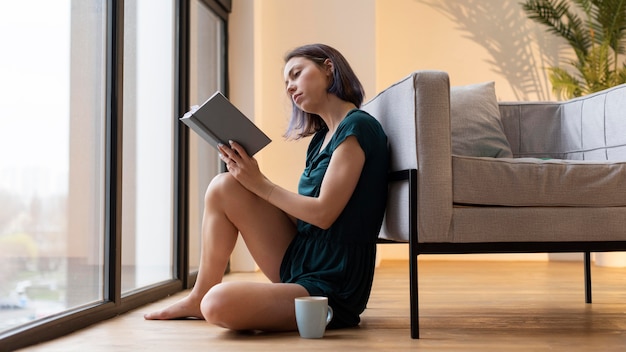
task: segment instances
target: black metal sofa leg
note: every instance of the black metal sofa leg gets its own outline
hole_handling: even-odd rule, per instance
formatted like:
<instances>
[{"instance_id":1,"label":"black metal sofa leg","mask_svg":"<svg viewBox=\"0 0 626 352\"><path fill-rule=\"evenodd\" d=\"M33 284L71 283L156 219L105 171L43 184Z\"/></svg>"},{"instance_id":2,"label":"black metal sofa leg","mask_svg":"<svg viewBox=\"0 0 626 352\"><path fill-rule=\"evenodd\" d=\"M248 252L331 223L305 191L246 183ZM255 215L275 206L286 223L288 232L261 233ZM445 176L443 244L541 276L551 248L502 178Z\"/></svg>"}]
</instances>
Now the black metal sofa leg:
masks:
<instances>
[{"instance_id":1,"label":"black metal sofa leg","mask_svg":"<svg viewBox=\"0 0 626 352\"><path fill-rule=\"evenodd\" d=\"M592 303L592 295L591 272L591 259L590 252L584 252L584 269L585 291L585 302L589 304Z\"/></svg>"},{"instance_id":2,"label":"black metal sofa leg","mask_svg":"<svg viewBox=\"0 0 626 352\"><path fill-rule=\"evenodd\" d=\"M419 339L419 308L418 285L418 272L417 263L418 265L417 255L411 253L410 264L410 304L410 312L411 338L415 339Z\"/></svg>"}]
</instances>

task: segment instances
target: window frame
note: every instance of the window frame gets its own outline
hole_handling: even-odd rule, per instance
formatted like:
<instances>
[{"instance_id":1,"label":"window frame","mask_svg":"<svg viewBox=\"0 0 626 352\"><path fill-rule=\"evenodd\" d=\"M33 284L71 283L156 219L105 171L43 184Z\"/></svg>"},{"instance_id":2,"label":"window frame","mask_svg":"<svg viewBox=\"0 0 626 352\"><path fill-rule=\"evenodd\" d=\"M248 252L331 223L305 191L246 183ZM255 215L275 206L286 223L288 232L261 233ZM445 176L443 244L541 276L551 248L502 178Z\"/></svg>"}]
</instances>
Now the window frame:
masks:
<instances>
[{"instance_id":1,"label":"window frame","mask_svg":"<svg viewBox=\"0 0 626 352\"><path fill-rule=\"evenodd\" d=\"M121 244L122 240L122 142L124 50L124 0L108 0L106 12L106 107L105 149L104 250L104 289L102 301L67 310L0 333L0 343L4 349L12 350L54 339L160 299L193 286L198 273L189 273L188 193L189 147L189 130L175 123L174 166L174 204L173 225L174 279L145 287L122 296L122 260ZM175 19L176 42L175 73L175 109L180 117L189 109L189 16L190 0L176 0ZM199 0L224 21L224 27L228 29L228 15L231 10L231 0ZM228 93L228 34L225 30L223 39L225 65L222 72L226 93Z\"/></svg>"}]
</instances>

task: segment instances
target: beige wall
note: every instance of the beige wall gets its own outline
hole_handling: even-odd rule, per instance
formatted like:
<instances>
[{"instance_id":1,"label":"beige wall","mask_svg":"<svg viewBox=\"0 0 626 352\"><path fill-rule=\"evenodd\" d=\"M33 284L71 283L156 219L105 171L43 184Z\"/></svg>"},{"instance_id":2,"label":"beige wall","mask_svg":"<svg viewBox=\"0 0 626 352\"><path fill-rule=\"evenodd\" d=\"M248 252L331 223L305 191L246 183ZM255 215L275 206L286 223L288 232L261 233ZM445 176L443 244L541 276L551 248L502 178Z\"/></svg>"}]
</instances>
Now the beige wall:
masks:
<instances>
[{"instance_id":1,"label":"beige wall","mask_svg":"<svg viewBox=\"0 0 626 352\"><path fill-rule=\"evenodd\" d=\"M381 90L414 70L431 69L449 72L452 86L495 80L497 94L500 100L546 100L552 98L544 67L555 65L559 59L560 40L546 33L542 27L527 19L518 1L485 0L377 0L376 13L377 90Z\"/></svg>"},{"instance_id":2,"label":"beige wall","mask_svg":"<svg viewBox=\"0 0 626 352\"><path fill-rule=\"evenodd\" d=\"M552 99L543 67L553 65L558 59L558 43L525 17L517 1L484 0L234 0L229 26L229 58L230 92L232 100L254 119L273 138L273 143L257 155L262 171L277 184L295 191L304 162L304 157L308 140L297 142L285 142L282 137L290 111L290 103L285 94L282 73L284 54L292 48L305 43L322 42L337 48L346 56L361 79L366 91L366 100L372 98L376 93L415 70L430 69L444 70L450 74L451 84L460 85L492 80L496 82L496 91L500 100L523 100ZM406 258L406 247L393 245L382 247L382 256Z\"/></svg>"},{"instance_id":3,"label":"beige wall","mask_svg":"<svg viewBox=\"0 0 626 352\"><path fill-rule=\"evenodd\" d=\"M375 37L374 24L374 0L305 0L301 1L275 0L254 1L250 0L234 0L231 18L229 25L230 59L230 91L232 100L253 117L273 141L268 147L259 153L257 157L264 173L277 184L294 191L302 169L308 140L295 142L283 140L283 136L292 106L285 93L283 74L283 56L291 49L303 44L318 42L326 43L338 49L348 58L369 95L375 92L375 43L371 38ZM347 16L355 9L360 9L356 15Z\"/></svg>"}]
</instances>

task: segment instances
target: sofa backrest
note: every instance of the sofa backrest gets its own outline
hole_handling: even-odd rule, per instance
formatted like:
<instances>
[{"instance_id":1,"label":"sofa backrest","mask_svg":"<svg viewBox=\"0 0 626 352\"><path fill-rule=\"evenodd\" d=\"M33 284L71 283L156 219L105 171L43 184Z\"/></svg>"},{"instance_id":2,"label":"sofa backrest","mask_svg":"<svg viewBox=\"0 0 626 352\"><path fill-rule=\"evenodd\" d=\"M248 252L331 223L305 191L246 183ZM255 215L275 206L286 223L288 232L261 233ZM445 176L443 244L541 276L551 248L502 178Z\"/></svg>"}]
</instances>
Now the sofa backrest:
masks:
<instances>
[{"instance_id":1,"label":"sofa backrest","mask_svg":"<svg viewBox=\"0 0 626 352\"><path fill-rule=\"evenodd\" d=\"M500 109L504 130L515 157L532 157L583 160L626 160L626 85L621 85L603 91L563 102L500 102Z\"/></svg>"}]
</instances>

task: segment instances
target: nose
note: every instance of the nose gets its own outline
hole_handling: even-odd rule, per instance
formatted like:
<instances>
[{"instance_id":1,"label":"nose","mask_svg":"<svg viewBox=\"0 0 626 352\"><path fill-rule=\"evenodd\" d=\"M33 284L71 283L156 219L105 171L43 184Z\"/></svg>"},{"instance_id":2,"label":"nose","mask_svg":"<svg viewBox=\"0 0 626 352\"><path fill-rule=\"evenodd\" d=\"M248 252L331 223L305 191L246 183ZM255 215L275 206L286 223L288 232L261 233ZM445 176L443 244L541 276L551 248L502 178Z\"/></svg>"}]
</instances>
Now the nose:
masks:
<instances>
[{"instance_id":1,"label":"nose","mask_svg":"<svg viewBox=\"0 0 626 352\"><path fill-rule=\"evenodd\" d=\"M291 95L292 94L296 91L296 87L293 81L291 81L291 80L287 82L287 88L286 86L287 93Z\"/></svg>"}]
</instances>

